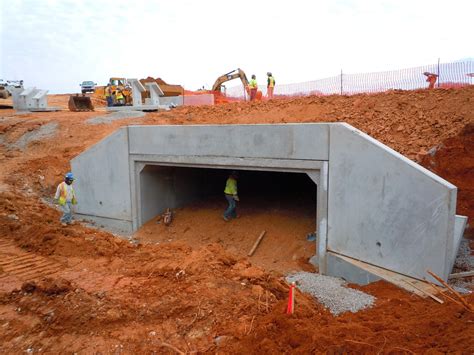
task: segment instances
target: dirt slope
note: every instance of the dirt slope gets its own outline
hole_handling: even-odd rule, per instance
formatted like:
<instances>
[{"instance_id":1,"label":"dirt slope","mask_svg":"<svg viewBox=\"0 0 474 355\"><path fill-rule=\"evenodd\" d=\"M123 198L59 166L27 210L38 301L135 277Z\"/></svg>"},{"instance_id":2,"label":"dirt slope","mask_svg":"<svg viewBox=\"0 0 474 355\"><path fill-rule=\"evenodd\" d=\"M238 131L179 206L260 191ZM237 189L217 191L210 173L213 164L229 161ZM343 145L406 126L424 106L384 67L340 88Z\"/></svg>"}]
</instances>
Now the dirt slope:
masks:
<instances>
[{"instance_id":1,"label":"dirt slope","mask_svg":"<svg viewBox=\"0 0 474 355\"><path fill-rule=\"evenodd\" d=\"M78 113L64 112L15 115L13 110L0 110L0 326L0 353L36 352L167 353L200 351L204 353L319 352L461 352L472 353L474 349L474 316L449 300L443 305L409 294L383 282L361 288L377 297L376 307L368 310L335 318L309 297L298 294L295 317L283 315L287 289L278 275L252 265L249 260L211 233L208 243L185 238L157 245L135 245L119 239L108 233L78 225L62 228L58 221L60 213L39 199L50 197L65 171L69 170L69 160L121 126L128 124L176 124L261 123L346 121L413 159L420 159L425 166L459 186L458 209L474 218L472 199L472 129L466 125L474 123L474 87L460 89L402 92L369 95L296 98L260 103L237 103L211 107L180 108L169 112L147 114L144 118L115 121L107 124L89 125L86 120L104 113ZM67 103L65 95L50 98L54 105ZM188 233L177 224L174 235L182 236ZM191 225L193 216L187 211L182 212ZM204 232L208 226L205 219L199 227ZM266 267L264 256L255 263ZM437 147L433 155L425 156L433 147ZM474 302L472 294L466 298Z\"/></svg>"}]
</instances>

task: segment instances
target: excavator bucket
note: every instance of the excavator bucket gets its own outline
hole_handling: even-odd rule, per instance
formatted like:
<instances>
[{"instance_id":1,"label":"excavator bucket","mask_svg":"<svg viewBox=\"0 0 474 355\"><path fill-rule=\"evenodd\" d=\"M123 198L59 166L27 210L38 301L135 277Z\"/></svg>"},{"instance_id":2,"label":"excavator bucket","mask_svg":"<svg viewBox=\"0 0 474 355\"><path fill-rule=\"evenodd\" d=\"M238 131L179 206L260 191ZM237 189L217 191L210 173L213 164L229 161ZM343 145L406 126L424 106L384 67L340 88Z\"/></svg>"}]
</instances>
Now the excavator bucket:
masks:
<instances>
[{"instance_id":1,"label":"excavator bucket","mask_svg":"<svg viewBox=\"0 0 474 355\"><path fill-rule=\"evenodd\" d=\"M70 96L68 104L69 110L74 112L83 111L94 111L94 107L90 98L91 97L75 95L77 96Z\"/></svg>"}]
</instances>

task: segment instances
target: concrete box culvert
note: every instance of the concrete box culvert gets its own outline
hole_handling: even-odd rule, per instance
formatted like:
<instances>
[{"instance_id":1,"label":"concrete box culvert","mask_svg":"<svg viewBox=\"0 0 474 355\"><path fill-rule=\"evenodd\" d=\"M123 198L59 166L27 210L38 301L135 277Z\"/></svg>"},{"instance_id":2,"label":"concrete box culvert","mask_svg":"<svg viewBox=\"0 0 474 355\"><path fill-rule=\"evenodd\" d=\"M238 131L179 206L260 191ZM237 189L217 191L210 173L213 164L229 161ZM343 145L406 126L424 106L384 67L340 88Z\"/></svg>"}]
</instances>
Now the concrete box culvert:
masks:
<instances>
[{"instance_id":1,"label":"concrete box culvert","mask_svg":"<svg viewBox=\"0 0 474 355\"><path fill-rule=\"evenodd\" d=\"M200 169L247 170L306 173L317 185L316 221L318 238L317 252L320 272L345 276L348 281L355 274L343 266L332 267L333 260L339 256L348 257L419 279L426 278L426 269L430 269L446 280L450 273L463 231L461 224L466 221L455 214L457 188L451 184L377 141L345 123L319 123L315 124L163 126L131 126L122 128L72 160L72 169L76 177L76 188L80 201L77 210L78 214L124 234L131 233L141 226L150 215L162 212L159 208L149 212L141 211L143 205L142 184L155 176L152 169L164 171L164 167L176 167ZM164 186L154 184L163 192L155 191L157 195L169 193Z\"/></svg>"},{"instance_id":2,"label":"concrete box culvert","mask_svg":"<svg viewBox=\"0 0 474 355\"><path fill-rule=\"evenodd\" d=\"M142 225L169 208L183 207L199 201L219 201L223 209L226 203L223 197L223 191L226 179L231 171L223 169L210 167L197 167L147 164L136 176L139 181L137 194L140 198L137 206L138 210L138 224ZM246 168L239 171L239 195L245 202L246 211L262 213L276 208L288 211L296 211L314 220L313 228L306 233L312 233L316 231L316 200L317 196L315 184L306 173L261 171ZM251 205L254 208L248 209Z\"/></svg>"}]
</instances>

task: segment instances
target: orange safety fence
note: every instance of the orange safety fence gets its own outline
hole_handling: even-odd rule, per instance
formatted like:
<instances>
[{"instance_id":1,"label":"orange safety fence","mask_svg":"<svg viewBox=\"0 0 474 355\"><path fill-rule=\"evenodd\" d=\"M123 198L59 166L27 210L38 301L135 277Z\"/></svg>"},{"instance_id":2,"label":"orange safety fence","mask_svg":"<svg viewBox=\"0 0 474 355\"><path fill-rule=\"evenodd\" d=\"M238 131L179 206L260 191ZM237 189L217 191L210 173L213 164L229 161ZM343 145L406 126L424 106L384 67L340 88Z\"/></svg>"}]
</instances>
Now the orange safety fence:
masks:
<instances>
[{"instance_id":1,"label":"orange safety fence","mask_svg":"<svg viewBox=\"0 0 474 355\"><path fill-rule=\"evenodd\" d=\"M437 75L437 81L435 87L447 88L462 87L474 84L474 61L463 61L461 62L442 63L398 70L371 73L347 74L342 71L339 75L327 78L299 83L276 85L274 89L274 98L305 96L316 95L329 95L336 94L349 95L363 93L371 93L382 92L390 90L412 90L428 88L427 76L423 73L431 73ZM217 99L215 103L248 100L248 96L242 85L228 88L225 94L217 93L223 98ZM258 90L261 90L264 98L267 96L266 85L260 85Z\"/></svg>"}]
</instances>

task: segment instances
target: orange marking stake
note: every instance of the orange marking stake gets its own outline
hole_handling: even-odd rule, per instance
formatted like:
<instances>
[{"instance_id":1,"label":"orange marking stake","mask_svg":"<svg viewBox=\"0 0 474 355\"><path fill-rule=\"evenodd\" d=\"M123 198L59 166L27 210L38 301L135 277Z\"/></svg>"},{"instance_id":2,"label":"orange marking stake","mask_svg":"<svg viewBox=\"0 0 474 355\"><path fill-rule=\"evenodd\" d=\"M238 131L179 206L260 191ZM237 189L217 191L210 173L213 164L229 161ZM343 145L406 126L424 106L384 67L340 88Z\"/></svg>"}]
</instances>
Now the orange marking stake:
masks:
<instances>
[{"instance_id":1,"label":"orange marking stake","mask_svg":"<svg viewBox=\"0 0 474 355\"><path fill-rule=\"evenodd\" d=\"M293 282L290 286L288 304L286 313L289 314L293 314L294 312L295 294L295 283Z\"/></svg>"}]
</instances>

